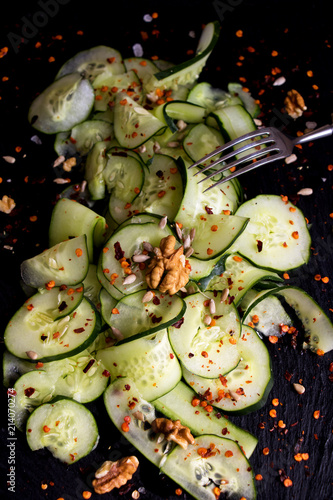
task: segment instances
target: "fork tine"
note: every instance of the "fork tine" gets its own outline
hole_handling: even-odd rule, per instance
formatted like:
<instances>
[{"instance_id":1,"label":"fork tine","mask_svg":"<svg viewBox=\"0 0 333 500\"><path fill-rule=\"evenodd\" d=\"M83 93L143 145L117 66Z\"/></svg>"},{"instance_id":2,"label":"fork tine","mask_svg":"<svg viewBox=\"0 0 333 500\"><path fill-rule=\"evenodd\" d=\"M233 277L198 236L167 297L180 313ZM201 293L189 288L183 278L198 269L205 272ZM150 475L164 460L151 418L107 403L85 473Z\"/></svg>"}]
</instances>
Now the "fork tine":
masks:
<instances>
[{"instance_id":1,"label":"fork tine","mask_svg":"<svg viewBox=\"0 0 333 500\"><path fill-rule=\"evenodd\" d=\"M229 159L236 155L240 154L248 150L253 148L257 148L263 145L272 140L268 138L263 138L257 141L253 141L245 145L238 149L234 150L227 154L218 158L216 161L200 169L200 171L193 175L196 175L201 172L204 172L213 168L220 163ZM261 150L257 150L254 156L260 156L260 151L267 151L267 149L265 148ZM222 168L217 172L222 172L226 170L231 167L226 166L226 168ZM240 160L237 161L240 162Z\"/></svg>"},{"instance_id":2,"label":"fork tine","mask_svg":"<svg viewBox=\"0 0 333 500\"><path fill-rule=\"evenodd\" d=\"M219 148L206 155L202 158L187 168L195 167L208 160L214 156L240 143L258 136L266 135L271 136L271 129L267 128L262 128L251 132L245 135L239 137L225 144Z\"/></svg>"},{"instance_id":3,"label":"fork tine","mask_svg":"<svg viewBox=\"0 0 333 500\"><path fill-rule=\"evenodd\" d=\"M264 155L266 156L271 153L272 153L277 149L275 145L272 146L253 152L239 159L233 161L224 166L220 169L212 172L199 181L198 180L198 184L204 181L209 178L213 177L218 174L230 169L231 168L239 165L248 161L254 160L254 159ZM203 169L196 173L201 173L205 169ZM215 164L219 164L219 161L216 161Z\"/></svg>"},{"instance_id":4,"label":"fork tine","mask_svg":"<svg viewBox=\"0 0 333 500\"><path fill-rule=\"evenodd\" d=\"M263 165L279 159L283 159L284 155L280 154L276 154L268 157L263 158L260 160L256 162L254 162L224 177L204 190L203 192L206 192L220 184L227 182L232 179L250 171Z\"/></svg>"}]
</instances>

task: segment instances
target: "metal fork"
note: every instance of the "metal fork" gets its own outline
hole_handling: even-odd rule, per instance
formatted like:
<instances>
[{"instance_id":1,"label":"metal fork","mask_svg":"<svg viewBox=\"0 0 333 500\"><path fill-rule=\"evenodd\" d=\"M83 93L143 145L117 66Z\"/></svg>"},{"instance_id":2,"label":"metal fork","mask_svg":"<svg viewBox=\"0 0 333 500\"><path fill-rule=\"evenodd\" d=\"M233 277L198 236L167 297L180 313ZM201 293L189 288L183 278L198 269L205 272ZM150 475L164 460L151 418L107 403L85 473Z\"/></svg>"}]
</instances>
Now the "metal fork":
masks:
<instances>
[{"instance_id":1,"label":"metal fork","mask_svg":"<svg viewBox=\"0 0 333 500\"><path fill-rule=\"evenodd\" d=\"M276 128L266 127L262 128L239 137L234 140L227 143L208 154L187 168L196 167L212 158L218 154L225 152L229 149L234 148L230 151L211 163L200 169L194 176L209 170L214 170L198 182L203 182L210 178L222 173L230 168L237 167L245 163L250 162L248 165L225 176L208 187L204 192L209 190L222 183L226 182L251 170L272 162L283 159L291 155L295 146L319 139L327 137L333 134L333 125L326 125L322 127L296 138L290 138ZM214 171L216 166L223 162L226 164L221 168ZM242 142L247 141L247 143L239 148L234 147ZM242 155L253 148L255 150L248 154ZM242 156L237 158L240 154Z\"/></svg>"}]
</instances>

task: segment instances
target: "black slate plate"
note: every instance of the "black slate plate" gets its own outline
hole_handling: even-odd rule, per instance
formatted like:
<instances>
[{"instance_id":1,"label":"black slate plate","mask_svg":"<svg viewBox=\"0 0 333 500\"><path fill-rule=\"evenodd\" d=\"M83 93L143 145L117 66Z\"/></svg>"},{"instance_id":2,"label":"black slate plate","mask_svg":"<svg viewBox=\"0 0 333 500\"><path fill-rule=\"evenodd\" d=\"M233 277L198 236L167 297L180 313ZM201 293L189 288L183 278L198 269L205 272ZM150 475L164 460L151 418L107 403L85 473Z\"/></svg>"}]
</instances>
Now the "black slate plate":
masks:
<instances>
[{"instance_id":1,"label":"black slate plate","mask_svg":"<svg viewBox=\"0 0 333 500\"><path fill-rule=\"evenodd\" d=\"M224 89L229 81L241 81L262 104L261 119L265 125L273 125L293 135L305 129L307 121L315 121L319 126L332 122L331 17L325 2L249 1L241 0L145 2L108 2L85 5L75 0L25 1L8 5L2 20L1 48L8 46L8 53L1 58L0 107L1 124L0 145L0 199L5 194L15 199L16 207L8 216L0 212L1 237L0 316L2 330L24 298L19 285L19 265L22 260L37 253L47 246L47 231L51 210L61 187L55 184L53 138L37 134L27 123L27 110L32 99L51 82L62 63L79 51L101 43L121 50L124 57L132 55L132 45L141 42L146 58L155 55L178 63L189 57L187 50L195 49L202 24L218 18L222 26L220 40L200 78ZM250 460L255 473L263 475L262 481L257 481L258 499L309 499L328 500L333 497L332 457L333 443L332 396L332 372L328 369L333 360L332 351L321 358L301 351L302 340L299 336L296 349L286 337L282 343L268 345L272 358L275 384L266 406L260 411L244 417L232 418L234 422L257 435L260 443ZM262 193L285 194L300 207L309 220L313 242L311 259L308 265L290 274L290 283L301 287L312 295L331 318L333 305L332 222L332 172L328 166L333 164L332 139L326 139L303 147L296 162L288 165L282 162L254 172L240 179L248 197ZM95 451L75 465L66 467L56 461L45 451L32 453L18 430L11 442L8 428L6 391L2 390L2 459L1 498L50 499L81 499L83 491L90 490L94 470L106 459L116 460L135 451L111 425L101 400L90 406L99 423L101 440ZM140 456L140 468L127 486L104 497L130 499L133 491L138 490L143 499L191 498L188 494L175 495L177 486ZM296 89L305 99L307 111L295 121L282 112L286 91ZM15 466L15 492L7 490L9 465ZM301 397L292 390L292 383L301 380L307 390ZM276 419L269 416L273 397L280 399ZM297 451L309 453L309 461L296 462L293 457ZM314 189L312 196L300 197L296 193L303 187ZM159 16L150 23L143 21L143 15L157 12ZM273 82L281 75L287 79L283 86L274 86ZM287 475L294 484L286 489L282 480ZM315 275L331 278L328 284L314 279ZM2 156L12 156L17 160L10 165ZM287 424L284 430L276 426L279 419ZM314 410L320 410L320 419L313 419ZM36 135L42 140L40 145L31 139ZM243 37L235 36L238 29L243 31ZM262 451L266 446L270 451L267 456ZM193 31L197 38L188 36ZM74 171L72 181L77 182Z\"/></svg>"}]
</instances>

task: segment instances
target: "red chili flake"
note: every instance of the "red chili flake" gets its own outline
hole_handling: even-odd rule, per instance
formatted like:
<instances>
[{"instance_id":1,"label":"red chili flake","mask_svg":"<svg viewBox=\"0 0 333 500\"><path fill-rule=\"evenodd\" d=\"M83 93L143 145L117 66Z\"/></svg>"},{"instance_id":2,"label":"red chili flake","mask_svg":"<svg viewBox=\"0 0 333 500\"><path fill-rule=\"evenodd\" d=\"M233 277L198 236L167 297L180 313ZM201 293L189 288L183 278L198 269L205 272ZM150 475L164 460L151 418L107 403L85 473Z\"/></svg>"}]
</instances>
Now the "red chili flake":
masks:
<instances>
[{"instance_id":1,"label":"red chili flake","mask_svg":"<svg viewBox=\"0 0 333 500\"><path fill-rule=\"evenodd\" d=\"M68 306L68 304L64 301L62 301L60 305L58 307L59 312L61 312L67 308Z\"/></svg>"},{"instance_id":2,"label":"red chili flake","mask_svg":"<svg viewBox=\"0 0 333 500\"><path fill-rule=\"evenodd\" d=\"M227 380L223 375L219 375L219 379L221 383L224 387L227 387Z\"/></svg>"},{"instance_id":3,"label":"red chili flake","mask_svg":"<svg viewBox=\"0 0 333 500\"><path fill-rule=\"evenodd\" d=\"M79 328L72 330L75 332L73 333L79 334L85 331L86 330L82 327L80 328Z\"/></svg>"},{"instance_id":4,"label":"red chili flake","mask_svg":"<svg viewBox=\"0 0 333 500\"><path fill-rule=\"evenodd\" d=\"M205 210L207 213L208 214L213 214L213 212L212 208L211 208L207 206L205 206Z\"/></svg>"},{"instance_id":5,"label":"red chili flake","mask_svg":"<svg viewBox=\"0 0 333 500\"><path fill-rule=\"evenodd\" d=\"M103 376L108 377L110 376L110 372L109 371L105 369L102 373Z\"/></svg>"},{"instance_id":6,"label":"red chili flake","mask_svg":"<svg viewBox=\"0 0 333 500\"><path fill-rule=\"evenodd\" d=\"M88 371L92 366L95 362L95 359L91 359L83 370L84 373L87 373Z\"/></svg>"},{"instance_id":7,"label":"red chili flake","mask_svg":"<svg viewBox=\"0 0 333 500\"><path fill-rule=\"evenodd\" d=\"M46 425L43 426L43 431L46 433L50 432L50 428Z\"/></svg>"},{"instance_id":8,"label":"red chili flake","mask_svg":"<svg viewBox=\"0 0 333 500\"><path fill-rule=\"evenodd\" d=\"M182 318L178 321L172 325L172 326L176 328L180 328L184 322L184 317Z\"/></svg>"},{"instance_id":9,"label":"red chili flake","mask_svg":"<svg viewBox=\"0 0 333 500\"><path fill-rule=\"evenodd\" d=\"M115 259L118 260L119 260L125 256L124 252L121 248L121 246L119 242L115 242L114 246L115 254Z\"/></svg>"},{"instance_id":10,"label":"red chili flake","mask_svg":"<svg viewBox=\"0 0 333 500\"><path fill-rule=\"evenodd\" d=\"M262 241L258 240L256 240L257 242L257 248L258 252L261 252L262 250L263 245Z\"/></svg>"},{"instance_id":11,"label":"red chili flake","mask_svg":"<svg viewBox=\"0 0 333 500\"><path fill-rule=\"evenodd\" d=\"M25 396L29 398L34 394L35 390L35 388L29 387L30 388L26 388L24 391Z\"/></svg>"},{"instance_id":12,"label":"red chili flake","mask_svg":"<svg viewBox=\"0 0 333 500\"><path fill-rule=\"evenodd\" d=\"M151 319L152 319L152 323L154 324L156 323L160 323L162 320L162 316L160 317L156 317L156 315L154 314Z\"/></svg>"}]
</instances>

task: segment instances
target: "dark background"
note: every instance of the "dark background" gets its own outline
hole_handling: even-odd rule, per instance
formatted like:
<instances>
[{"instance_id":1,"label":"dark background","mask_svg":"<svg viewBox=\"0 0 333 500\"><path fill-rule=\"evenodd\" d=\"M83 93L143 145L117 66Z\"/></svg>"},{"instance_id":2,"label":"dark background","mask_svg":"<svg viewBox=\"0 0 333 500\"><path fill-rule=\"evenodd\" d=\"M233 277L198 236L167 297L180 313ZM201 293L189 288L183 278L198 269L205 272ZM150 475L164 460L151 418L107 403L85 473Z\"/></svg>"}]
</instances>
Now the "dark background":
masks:
<instances>
[{"instance_id":1,"label":"dark background","mask_svg":"<svg viewBox=\"0 0 333 500\"><path fill-rule=\"evenodd\" d=\"M6 194L15 200L16 206L9 216L0 212L0 317L2 329L24 299L19 284L19 265L22 260L39 252L47 246L47 230L54 201L63 188L52 182L56 175L52 165L56 155L53 150L54 139L35 132L27 123L27 110L34 97L51 83L61 65L79 51L101 44L117 48L125 58L133 54L132 45L141 42L145 57L157 56L177 63L188 59L188 50L195 50L203 24L218 19L222 26L220 39L200 78L224 90L230 81L241 81L262 104L262 124L273 125L294 135L305 130L307 121L315 121L319 126L332 122L332 82L331 13L328 2L254 1L227 0L216 2L201 1L123 2L108 1L85 4L75 0L53 1L48 14L40 16L42 2L31 1L6 4L6 13L1 16L1 48L8 46L8 52L0 61L0 198ZM275 383L264 409L246 416L231 419L259 437L259 443L251 459L255 473L263 475L263 481L257 481L258 500L303 499L330 500L333 496L332 453L333 448L332 377L329 367L333 359L332 351L321 358L302 350L302 337L299 333L296 349L291 345L290 337L275 345L268 344L272 359ZM327 167L333 164L332 139L326 139L303 147L296 162L286 165L283 161L240 178L247 197L262 193L285 194L300 207L311 224L312 254L308 265L291 273L289 283L300 286L314 297L332 319L333 298L332 231L333 218L332 187L333 172ZM135 451L112 426L101 401L89 406L99 421L101 439L97 449L78 463L68 468L57 462L45 451L32 453L18 431L16 446L16 494L11 494L6 490L7 458L6 392L2 391L2 443L1 498L52 499L81 499L83 490L89 490L93 471L106 459L116 460ZM176 485L138 454L141 466L128 486L104 497L129 499L136 488L144 499L191 498L185 493L175 496ZM295 88L304 97L307 109L303 116L294 121L283 112L285 94ZM280 398L276 419L269 417L272 398ZM306 389L302 397L293 391L292 383L301 380ZM297 451L309 453L309 460L298 463L293 458ZM306 197L297 196L298 189L313 187L313 195ZM143 16L157 11L158 17L149 23L143 21ZM285 488L281 480L286 475L292 479L293 487ZM287 78L283 86L272 86L278 76ZM328 283L314 280L315 275L331 278ZM2 159L6 155L16 157L12 165ZM287 427L281 430L276 426L281 418ZM30 139L36 134L43 143L37 144ZM313 419L314 410L320 410L320 419ZM271 452L265 457L262 452L268 446ZM238 29L243 31L243 37L235 36ZM73 182L77 181L75 171L71 174ZM48 485L46 491L41 488L42 482ZM25 43L17 42L23 35ZM193 30L195 38L188 36Z\"/></svg>"}]
</instances>

